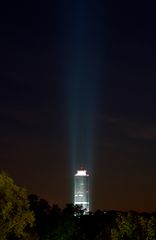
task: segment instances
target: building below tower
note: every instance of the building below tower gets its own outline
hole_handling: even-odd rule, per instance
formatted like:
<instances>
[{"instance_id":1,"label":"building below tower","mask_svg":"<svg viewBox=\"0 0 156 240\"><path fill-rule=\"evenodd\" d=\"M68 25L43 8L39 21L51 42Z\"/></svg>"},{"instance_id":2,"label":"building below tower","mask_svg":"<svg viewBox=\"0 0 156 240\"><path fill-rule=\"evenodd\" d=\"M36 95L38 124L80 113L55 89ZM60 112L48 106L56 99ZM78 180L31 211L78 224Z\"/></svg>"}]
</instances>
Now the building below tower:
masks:
<instances>
[{"instance_id":1,"label":"building below tower","mask_svg":"<svg viewBox=\"0 0 156 240\"><path fill-rule=\"evenodd\" d=\"M79 205L83 207L81 208L85 210L85 212L89 212L90 208L89 210L89 175L86 170L78 170L74 177L74 205Z\"/></svg>"}]
</instances>

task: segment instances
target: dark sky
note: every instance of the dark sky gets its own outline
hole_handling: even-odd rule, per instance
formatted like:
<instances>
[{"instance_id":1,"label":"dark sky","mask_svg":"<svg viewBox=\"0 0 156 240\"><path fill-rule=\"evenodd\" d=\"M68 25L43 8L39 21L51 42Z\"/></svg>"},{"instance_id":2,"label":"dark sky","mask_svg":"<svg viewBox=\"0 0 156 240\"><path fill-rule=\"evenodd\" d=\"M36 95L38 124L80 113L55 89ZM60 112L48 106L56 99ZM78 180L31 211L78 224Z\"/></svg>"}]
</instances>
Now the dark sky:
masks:
<instances>
[{"instance_id":1,"label":"dark sky","mask_svg":"<svg viewBox=\"0 0 156 240\"><path fill-rule=\"evenodd\" d=\"M57 203L62 207L68 202L72 201L73 173L79 165L83 164L90 171L92 186L92 201L93 209L114 209L148 211L156 210L156 108L156 3L152 1L124 1L108 0L50 1L28 0L26 1L2 1L0 8L0 145L0 169L6 171L20 185L46 199L51 203Z\"/></svg>"}]
</instances>

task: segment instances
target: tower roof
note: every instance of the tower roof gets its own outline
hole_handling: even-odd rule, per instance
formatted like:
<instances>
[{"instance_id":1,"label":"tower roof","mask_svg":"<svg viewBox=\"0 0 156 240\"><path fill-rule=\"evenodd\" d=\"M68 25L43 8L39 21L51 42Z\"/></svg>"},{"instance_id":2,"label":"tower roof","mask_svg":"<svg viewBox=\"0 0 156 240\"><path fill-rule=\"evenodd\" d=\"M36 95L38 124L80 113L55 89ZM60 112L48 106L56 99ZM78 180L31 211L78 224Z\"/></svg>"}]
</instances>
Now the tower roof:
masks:
<instances>
[{"instance_id":1,"label":"tower roof","mask_svg":"<svg viewBox=\"0 0 156 240\"><path fill-rule=\"evenodd\" d=\"M89 175L86 170L77 170L77 174L76 172L75 176L89 176Z\"/></svg>"}]
</instances>

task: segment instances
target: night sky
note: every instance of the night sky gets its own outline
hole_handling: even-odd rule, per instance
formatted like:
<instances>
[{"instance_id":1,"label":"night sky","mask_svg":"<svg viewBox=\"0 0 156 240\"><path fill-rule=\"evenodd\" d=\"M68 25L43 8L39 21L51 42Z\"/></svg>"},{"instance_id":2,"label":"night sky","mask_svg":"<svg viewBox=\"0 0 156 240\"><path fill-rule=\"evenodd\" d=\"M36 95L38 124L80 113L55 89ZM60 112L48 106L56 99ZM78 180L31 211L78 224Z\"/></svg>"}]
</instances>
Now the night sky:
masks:
<instances>
[{"instance_id":1,"label":"night sky","mask_svg":"<svg viewBox=\"0 0 156 240\"><path fill-rule=\"evenodd\" d=\"M91 176L92 202L93 210L100 209L106 209L152 211L156 210L156 54L156 1L99 0L91 1L87 0L71 1L26 0L28 1L4 1L0 5L0 169L5 171L20 185L43 198L47 199L51 204L56 203L63 208L66 203L72 202L73 175L76 169L83 165L89 172Z\"/></svg>"}]
</instances>

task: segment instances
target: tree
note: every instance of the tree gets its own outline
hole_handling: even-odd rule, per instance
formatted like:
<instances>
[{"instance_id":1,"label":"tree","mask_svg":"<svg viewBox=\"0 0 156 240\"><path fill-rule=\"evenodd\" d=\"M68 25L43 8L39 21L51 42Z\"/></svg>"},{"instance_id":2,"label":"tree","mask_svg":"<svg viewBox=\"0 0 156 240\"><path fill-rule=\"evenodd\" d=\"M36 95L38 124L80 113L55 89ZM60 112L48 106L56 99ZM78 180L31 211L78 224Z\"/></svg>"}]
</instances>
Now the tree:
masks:
<instances>
[{"instance_id":1,"label":"tree","mask_svg":"<svg viewBox=\"0 0 156 240\"><path fill-rule=\"evenodd\" d=\"M34 216L32 211L30 211L29 207L29 203L26 190L16 185L13 180L5 173L0 173L0 238L1 240L5 240L9 238L9 236L13 235L21 239L27 238L26 237L27 233L26 229L33 226L34 220Z\"/></svg>"},{"instance_id":2,"label":"tree","mask_svg":"<svg viewBox=\"0 0 156 240\"><path fill-rule=\"evenodd\" d=\"M146 218L142 216L139 216L138 219L139 219L139 223L141 231L142 239L149 240L155 240L156 238L156 220L154 216L149 217L151 218Z\"/></svg>"},{"instance_id":3,"label":"tree","mask_svg":"<svg viewBox=\"0 0 156 240\"><path fill-rule=\"evenodd\" d=\"M80 219L82 212L81 208L79 206L75 206L72 204L67 204L65 208L61 211L61 209L59 209L57 205L53 205L53 207L51 210L50 219L47 234L44 240L69 240L73 239L76 240L85 240L87 239L85 234L80 228Z\"/></svg>"},{"instance_id":4,"label":"tree","mask_svg":"<svg viewBox=\"0 0 156 240\"><path fill-rule=\"evenodd\" d=\"M113 228L111 232L111 236L112 240L155 240L156 238L156 220L154 216L148 217L150 216L145 216L130 212L125 214L118 214L116 221L116 228Z\"/></svg>"},{"instance_id":5,"label":"tree","mask_svg":"<svg viewBox=\"0 0 156 240\"><path fill-rule=\"evenodd\" d=\"M120 213L117 215L116 224L117 225L115 229L114 227L111 232L111 236L112 240L127 240L136 239L135 237L135 233L137 226L137 216L133 214L130 212L129 212L125 214L120 214Z\"/></svg>"},{"instance_id":6,"label":"tree","mask_svg":"<svg viewBox=\"0 0 156 240\"><path fill-rule=\"evenodd\" d=\"M30 205L30 209L34 212L35 220L35 225L33 229L38 235L41 240L44 239L44 240L48 238L44 237L47 235L48 229L51 219L50 220L51 207L48 202L44 199L41 198L34 194L30 194L28 197Z\"/></svg>"}]
</instances>

